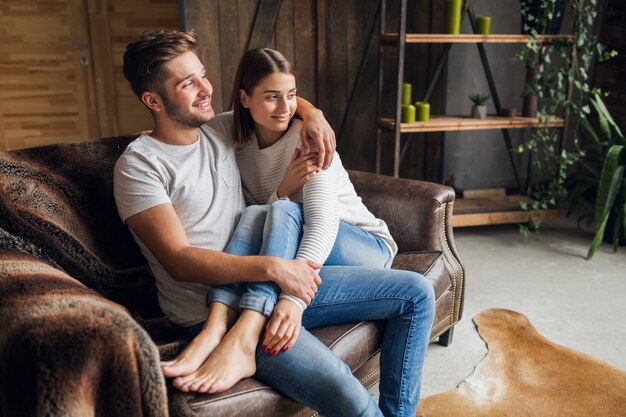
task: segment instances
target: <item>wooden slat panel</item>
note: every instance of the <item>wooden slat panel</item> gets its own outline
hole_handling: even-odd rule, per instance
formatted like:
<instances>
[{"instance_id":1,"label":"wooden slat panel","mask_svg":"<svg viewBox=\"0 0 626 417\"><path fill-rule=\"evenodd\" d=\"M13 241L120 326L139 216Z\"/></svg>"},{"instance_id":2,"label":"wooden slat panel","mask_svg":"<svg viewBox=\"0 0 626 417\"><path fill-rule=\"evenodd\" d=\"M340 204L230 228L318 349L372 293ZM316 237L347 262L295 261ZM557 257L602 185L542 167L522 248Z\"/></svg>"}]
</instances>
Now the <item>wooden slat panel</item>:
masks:
<instances>
[{"instance_id":1,"label":"wooden slat panel","mask_svg":"<svg viewBox=\"0 0 626 417\"><path fill-rule=\"evenodd\" d=\"M277 18L275 28L275 49L282 53L289 61L295 64L295 44L294 9L294 0L283 0Z\"/></svg>"},{"instance_id":2,"label":"wooden slat panel","mask_svg":"<svg viewBox=\"0 0 626 417\"><path fill-rule=\"evenodd\" d=\"M351 102L346 110L346 117L341 126L341 130L337 132L339 144L338 149L345 166L355 169L369 171L374 166L375 146L374 134L375 130L374 119L370 116L376 112L376 101L372 99L374 94L373 90L378 78L378 35L379 21L377 12L378 6L376 1L361 2L361 8L356 10L365 15L367 20L358 29L364 33L358 33L358 37L364 39L361 43L365 49L360 49L353 59L358 56L358 60L352 64L358 68L363 64L359 72L354 72L354 78L349 79Z\"/></svg>"},{"instance_id":3,"label":"wooden slat panel","mask_svg":"<svg viewBox=\"0 0 626 417\"><path fill-rule=\"evenodd\" d=\"M238 17L239 39L239 50L241 56L248 49L248 45L251 35L252 23L256 14L259 3L259 0L238 0Z\"/></svg>"},{"instance_id":4,"label":"wooden slat panel","mask_svg":"<svg viewBox=\"0 0 626 417\"><path fill-rule=\"evenodd\" d=\"M112 58L115 102L114 106L117 112L116 118L119 126L119 134L133 133L151 128L153 123L149 112L132 91L122 72L123 57L127 44L134 41L144 32L160 28L179 29L178 0L107 0L108 7L107 14L110 35L109 39Z\"/></svg>"},{"instance_id":5,"label":"wooden slat panel","mask_svg":"<svg viewBox=\"0 0 626 417\"><path fill-rule=\"evenodd\" d=\"M274 36L275 25L278 14L281 7L281 0L260 0L257 12L255 18L250 41L248 45L249 49L264 47L272 47L272 40Z\"/></svg>"},{"instance_id":6,"label":"wooden slat panel","mask_svg":"<svg viewBox=\"0 0 626 417\"><path fill-rule=\"evenodd\" d=\"M95 89L98 97L98 136L103 137L119 135L118 114L115 91L115 79L112 49L107 0L88 0L88 6L89 22L85 22L89 27L92 43L94 65L92 65L94 72Z\"/></svg>"},{"instance_id":7,"label":"wooden slat panel","mask_svg":"<svg viewBox=\"0 0 626 417\"><path fill-rule=\"evenodd\" d=\"M317 106L328 112L329 95L328 86L327 65L328 61L328 37L327 30L328 10L327 0L316 0L316 14L317 36L317 102Z\"/></svg>"},{"instance_id":8,"label":"wooden slat panel","mask_svg":"<svg viewBox=\"0 0 626 417\"><path fill-rule=\"evenodd\" d=\"M220 93L222 97L222 111L230 110L231 105L232 83L225 78L230 74L235 74L241 56L238 49L239 43L239 36L237 3L230 0L219 0L218 14L219 16L219 52L221 59L221 67L222 79L221 85L214 86L214 94Z\"/></svg>"},{"instance_id":9,"label":"wooden slat panel","mask_svg":"<svg viewBox=\"0 0 626 417\"><path fill-rule=\"evenodd\" d=\"M315 104L317 99L316 94L316 50L315 27L315 0L298 0L294 2L294 46L295 50L293 63L297 71L298 87L298 94Z\"/></svg>"},{"instance_id":10,"label":"wooden slat panel","mask_svg":"<svg viewBox=\"0 0 626 417\"><path fill-rule=\"evenodd\" d=\"M328 73L327 75L330 101L326 104L327 116L333 128L339 129L346 107L348 99L348 80L347 76L348 70L347 35L348 19L347 2L342 1L340 2L331 2L329 18L329 38L328 63L325 69Z\"/></svg>"},{"instance_id":11,"label":"wooden slat panel","mask_svg":"<svg viewBox=\"0 0 626 417\"><path fill-rule=\"evenodd\" d=\"M88 38L78 24L85 5L79 0L61 0L54 2L29 1L0 3L0 32L3 47L0 51L0 110L3 126L3 141L5 149L14 149L50 143L73 141L90 136L89 113L91 109L89 85L86 81L89 70L79 64L79 57L84 56L90 59ZM41 114L49 115L48 122L41 120ZM64 120L60 125L56 119Z\"/></svg>"},{"instance_id":12,"label":"wooden slat panel","mask_svg":"<svg viewBox=\"0 0 626 417\"><path fill-rule=\"evenodd\" d=\"M187 29L195 31L199 38L200 43L199 56L205 67L207 72L207 77L213 86L214 90L212 101L212 106L216 112L224 111L230 100L229 98L224 104L221 87L223 75L232 76L232 75L222 73L222 66L220 50L220 30L218 8L218 2L214 1L192 0L187 0L185 3L185 21Z\"/></svg>"}]
</instances>

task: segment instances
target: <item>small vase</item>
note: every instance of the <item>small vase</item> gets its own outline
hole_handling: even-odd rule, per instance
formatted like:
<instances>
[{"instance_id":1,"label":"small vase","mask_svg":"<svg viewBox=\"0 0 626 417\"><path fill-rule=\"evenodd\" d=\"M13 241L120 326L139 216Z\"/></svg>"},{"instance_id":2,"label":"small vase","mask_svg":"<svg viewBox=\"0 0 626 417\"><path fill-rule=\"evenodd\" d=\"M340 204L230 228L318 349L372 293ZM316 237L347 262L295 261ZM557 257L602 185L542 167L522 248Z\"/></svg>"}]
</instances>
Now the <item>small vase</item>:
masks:
<instances>
[{"instance_id":1,"label":"small vase","mask_svg":"<svg viewBox=\"0 0 626 417\"><path fill-rule=\"evenodd\" d=\"M534 95L524 96L523 107L523 111L522 113L524 117L537 117L538 100L538 96Z\"/></svg>"},{"instance_id":2,"label":"small vase","mask_svg":"<svg viewBox=\"0 0 626 417\"><path fill-rule=\"evenodd\" d=\"M485 119L487 115L487 110L485 105L476 106L478 105L473 105L471 111L471 117L477 119Z\"/></svg>"}]
</instances>

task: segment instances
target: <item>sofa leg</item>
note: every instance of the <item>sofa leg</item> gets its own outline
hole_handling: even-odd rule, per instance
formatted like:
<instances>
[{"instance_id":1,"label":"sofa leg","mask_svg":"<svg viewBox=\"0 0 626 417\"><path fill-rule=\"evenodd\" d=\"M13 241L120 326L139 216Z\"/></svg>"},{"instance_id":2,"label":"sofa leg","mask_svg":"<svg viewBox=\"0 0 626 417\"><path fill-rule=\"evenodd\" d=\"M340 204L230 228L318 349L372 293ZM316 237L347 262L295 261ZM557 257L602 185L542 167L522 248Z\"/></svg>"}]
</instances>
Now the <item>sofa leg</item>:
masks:
<instances>
[{"instance_id":1,"label":"sofa leg","mask_svg":"<svg viewBox=\"0 0 626 417\"><path fill-rule=\"evenodd\" d=\"M452 343L454 327L450 327L447 331L440 335L438 339L437 344L447 347Z\"/></svg>"}]
</instances>

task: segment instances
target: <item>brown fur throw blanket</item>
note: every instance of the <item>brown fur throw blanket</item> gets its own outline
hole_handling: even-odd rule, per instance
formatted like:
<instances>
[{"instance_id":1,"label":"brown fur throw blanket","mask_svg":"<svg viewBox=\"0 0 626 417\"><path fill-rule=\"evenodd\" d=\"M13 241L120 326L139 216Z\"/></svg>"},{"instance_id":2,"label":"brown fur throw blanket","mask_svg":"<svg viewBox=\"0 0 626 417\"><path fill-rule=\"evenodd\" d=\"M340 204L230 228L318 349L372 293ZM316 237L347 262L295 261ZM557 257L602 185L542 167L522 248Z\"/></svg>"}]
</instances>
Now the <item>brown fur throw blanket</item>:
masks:
<instances>
[{"instance_id":1,"label":"brown fur throw blanket","mask_svg":"<svg viewBox=\"0 0 626 417\"><path fill-rule=\"evenodd\" d=\"M152 275L129 232L118 217L112 193L113 164L133 136L90 142L45 147L0 154L0 417L31 416L165 416L169 414L187 414L181 409L168 410L165 382L159 367L159 353L154 340L172 340L175 330L160 317ZM170 350L178 348L170 343Z\"/></svg>"}]
</instances>

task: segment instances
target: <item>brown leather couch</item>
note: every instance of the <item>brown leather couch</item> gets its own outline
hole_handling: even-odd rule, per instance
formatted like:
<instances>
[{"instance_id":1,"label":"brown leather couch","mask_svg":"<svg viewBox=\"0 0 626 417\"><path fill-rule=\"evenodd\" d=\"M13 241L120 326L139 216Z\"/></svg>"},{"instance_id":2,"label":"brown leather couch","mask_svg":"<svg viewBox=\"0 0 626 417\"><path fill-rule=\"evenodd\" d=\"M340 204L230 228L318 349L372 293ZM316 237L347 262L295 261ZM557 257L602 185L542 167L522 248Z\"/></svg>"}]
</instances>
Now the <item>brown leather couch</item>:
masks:
<instances>
[{"instance_id":1,"label":"brown leather couch","mask_svg":"<svg viewBox=\"0 0 626 417\"><path fill-rule=\"evenodd\" d=\"M100 140L0 153L0 364L0 417L19 415L47 415L170 416L310 416L314 413L251 378L242 381L227 392L215 395L197 395L178 392L159 374L159 357L171 357L181 350L187 341L178 329L165 320L157 306L153 278L127 229L119 220L112 197L112 168L117 158L134 135ZM451 342L453 326L460 320L463 308L465 273L453 240L452 211L455 194L451 188L437 184L351 171L350 175L358 193L373 213L386 220L400 249L392 267L420 272L432 282L437 300L431 339L445 345ZM334 350L351 368L359 380L368 388L376 384L379 377L379 346L385 322L362 322L316 329L312 332Z\"/></svg>"}]
</instances>

